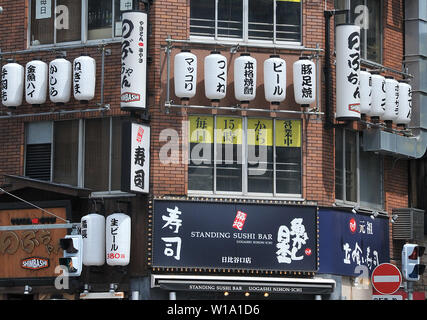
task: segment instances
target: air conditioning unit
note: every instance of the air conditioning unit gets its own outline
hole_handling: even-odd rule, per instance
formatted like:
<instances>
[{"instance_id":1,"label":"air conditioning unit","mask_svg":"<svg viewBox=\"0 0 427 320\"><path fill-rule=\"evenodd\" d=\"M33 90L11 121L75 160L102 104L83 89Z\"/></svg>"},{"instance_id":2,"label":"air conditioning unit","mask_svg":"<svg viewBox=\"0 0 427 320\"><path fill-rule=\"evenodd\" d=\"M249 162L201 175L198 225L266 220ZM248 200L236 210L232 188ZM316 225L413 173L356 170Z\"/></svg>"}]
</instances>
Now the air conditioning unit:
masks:
<instances>
[{"instance_id":1,"label":"air conditioning unit","mask_svg":"<svg viewBox=\"0 0 427 320\"><path fill-rule=\"evenodd\" d=\"M402 240L423 241L424 237L424 210L417 209L413 208L399 208L391 210L393 215L398 214L398 219L392 224L392 240Z\"/></svg>"}]
</instances>

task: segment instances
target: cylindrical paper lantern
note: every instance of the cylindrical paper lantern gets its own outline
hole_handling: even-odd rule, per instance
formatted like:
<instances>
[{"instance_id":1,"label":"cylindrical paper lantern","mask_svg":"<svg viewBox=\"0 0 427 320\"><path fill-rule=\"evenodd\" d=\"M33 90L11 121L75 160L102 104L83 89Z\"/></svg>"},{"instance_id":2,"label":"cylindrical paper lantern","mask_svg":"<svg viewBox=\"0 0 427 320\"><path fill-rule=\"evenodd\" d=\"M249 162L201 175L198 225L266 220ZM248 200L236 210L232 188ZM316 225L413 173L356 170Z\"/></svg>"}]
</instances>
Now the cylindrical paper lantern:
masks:
<instances>
[{"instance_id":1,"label":"cylindrical paper lantern","mask_svg":"<svg viewBox=\"0 0 427 320\"><path fill-rule=\"evenodd\" d=\"M123 213L113 213L106 218L106 228L105 232L106 236L106 260L108 265L113 266L124 266L129 264L130 260L131 229L131 218L127 215Z\"/></svg>"},{"instance_id":2,"label":"cylindrical paper lantern","mask_svg":"<svg viewBox=\"0 0 427 320\"><path fill-rule=\"evenodd\" d=\"M234 63L234 82L235 98L239 101L244 102L248 102L254 99L256 95L257 73L257 62L255 58L251 57L249 53L242 53L241 56L236 59Z\"/></svg>"},{"instance_id":3,"label":"cylindrical paper lantern","mask_svg":"<svg viewBox=\"0 0 427 320\"><path fill-rule=\"evenodd\" d=\"M25 92L26 102L30 104L37 105L42 104L46 102L48 86L48 64L40 60L34 60L27 63L25 69Z\"/></svg>"},{"instance_id":4,"label":"cylindrical paper lantern","mask_svg":"<svg viewBox=\"0 0 427 320\"><path fill-rule=\"evenodd\" d=\"M206 56L204 62L204 72L205 94L208 99L215 101L222 99L226 96L227 78L227 58L216 51L212 51L210 55Z\"/></svg>"},{"instance_id":5,"label":"cylindrical paper lantern","mask_svg":"<svg viewBox=\"0 0 427 320\"><path fill-rule=\"evenodd\" d=\"M405 125L409 124L411 120L412 108L412 88L410 84L405 81L400 81L399 84L399 107L398 116L396 120L397 125Z\"/></svg>"},{"instance_id":6,"label":"cylindrical paper lantern","mask_svg":"<svg viewBox=\"0 0 427 320\"><path fill-rule=\"evenodd\" d=\"M371 73L367 72L366 70L362 69L360 72L360 108L361 114L368 114L371 108L372 100L372 77Z\"/></svg>"},{"instance_id":7,"label":"cylindrical paper lantern","mask_svg":"<svg viewBox=\"0 0 427 320\"><path fill-rule=\"evenodd\" d=\"M174 75L175 95L182 99L189 99L195 96L196 92L197 78L197 56L192 53L188 50L182 50L181 52L175 55L174 62Z\"/></svg>"},{"instance_id":8,"label":"cylindrical paper lantern","mask_svg":"<svg viewBox=\"0 0 427 320\"><path fill-rule=\"evenodd\" d=\"M105 217L99 214L92 213L82 217L81 222L81 230L83 246L83 256L82 261L83 265L88 266L102 266L105 262L105 240L106 242L105 233L106 230L105 225Z\"/></svg>"},{"instance_id":9,"label":"cylindrical paper lantern","mask_svg":"<svg viewBox=\"0 0 427 320\"><path fill-rule=\"evenodd\" d=\"M73 90L74 98L82 102L86 102L93 99L95 95L96 77L96 63L95 59L87 55L83 55L73 60Z\"/></svg>"},{"instance_id":10,"label":"cylindrical paper lantern","mask_svg":"<svg viewBox=\"0 0 427 320\"><path fill-rule=\"evenodd\" d=\"M5 64L2 68L2 87L1 85L2 93L2 103L4 106L13 108L21 105L23 100L24 80L24 67L19 64L14 62L12 60Z\"/></svg>"},{"instance_id":11,"label":"cylindrical paper lantern","mask_svg":"<svg viewBox=\"0 0 427 320\"><path fill-rule=\"evenodd\" d=\"M264 65L264 83L265 99L270 102L274 104L278 104L286 99L286 60L282 59L277 55L271 55L269 59L265 60Z\"/></svg>"},{"instance_id":12,"label":"cylindrical paper lantern","mask_svg":"<svg viewBox=\"0 0 427 320\"><path fill-rule=\"evenodd\" d=\"M52 102L61 104L69 102L71 94L72 72L72 67L71 62L67 60L62 57L58 57L51 61L49 65L49 97Z\"/></svg>"},{"instance_id":13,"label":"cylindrical paper lantern","mask_svg":"<svg viewBox=\"0 0 427 320\"><path fill-rule=\"evenodd\" d=\"M304 56L299 58L300 59L293 64L293 78L294 90L295 102L303 107L307 107L311 104L315 102L316 96L316 68L314 62L308 59L309 58Z\"/></svg>"},{"instance_id":14,"label":"cylindrical paper lantern","mask_svg":"<svg viewBox=\"0 0 427 320\"><path fill-rule=\"evenodd\" d=\"M380 116L384 115L385 109L386 92L385 89L385 78L376 72L371 72L372 76L372 95L371 108L368 114L373 120L378 120Z\"/></svg>"},{"instance_id":15,"label":"cylindrical paper lantern","mask_svg":"<svg viewBox=\"0 0 427 320\"><path fill-rule=\"evenodd\" d=\"M399 85L397 80L390 76L385 76L385 89L386 93L385 108L384 114L379 118L387 122L391 122L396 120L398 115L399 101Z\"/></svg>"}]
</instances>

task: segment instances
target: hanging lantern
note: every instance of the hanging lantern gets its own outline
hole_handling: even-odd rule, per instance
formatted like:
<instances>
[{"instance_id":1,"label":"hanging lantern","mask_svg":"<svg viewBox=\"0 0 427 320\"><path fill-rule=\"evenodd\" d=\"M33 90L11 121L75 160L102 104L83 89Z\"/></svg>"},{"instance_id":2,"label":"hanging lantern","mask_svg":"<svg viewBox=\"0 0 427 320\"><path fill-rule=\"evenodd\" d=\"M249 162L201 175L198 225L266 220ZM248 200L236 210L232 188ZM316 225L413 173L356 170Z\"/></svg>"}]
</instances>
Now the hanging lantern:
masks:
<instances>
[{"instance_id":1,"label":"hanging lantern","mask_svg":"<svg viewBox=\"0 0 427 320\"><path fill-rule=\"evenodd\" d=\"M216 51L212 51L210 55L206 56L204 62L204 74L205 90L205 94L207 98L214 101L218 101L226 96L227 76L227 58Z\"/></svg>"},{"instance_id":2,"label":"hanging lantern","mask_svg":"<svg viewBox=\"0 0 427 320\"><path fill-rule=\"evenodd\" d=\"M362 115L364 115L368 114L371 108L372 100L372 75L364 69L363 68L360 72L360 110Z\"/></svg>"},{"instance_id":3,"label":"hanging lantern","mask_svg":"<svg viewBox=\"0 0 427 320\"><path fill-rule=\"evenodd\" d=\"M61 56L60 56L50 62L49 67L49 97L52 102L59 104L61 104L69 102L71 94L72 68L71 62L65 59Z\"/></svg>"},{"instance_id":4,"label":"hanging lantern","mask_svg":"<svg viewBox=\"0 0 427 320\"><path fill-rule=\"evenodd\" d=\"M385 110L383 115L379 118L387 123L390 123L396 120L398 115L399 103L399 86L398 81L394 79L390 76L385 76L385 90L386 94L385 105Z\"/></svg>"},{"instance_id":5,"label":"hanging lantern","mask_svg":"<svg viewBox=\"0 0 427 320\"><path fill-rule=\"evenodd\" d=\"M147 101L146 92L147 64L147 53L148 49L147 42L148 25L147 18L147 13L139 11L127 11L122 13L122 18L121 67L121 109L126 110L138 110L145 109Z\"/></svg>"},{"instance_id":6,"label":"hanging lantern","mask_svg":"<svg viewBox=\"0 0 427 320\"><path fill-rule=\"evenodd\" d=\"M127 215L123 213L113 213L106 218L106 228L105 232L106 236L106 260L108 265L113 266L124 266L129 264L130 260L131 227L131 218Z\"/></svg>"},{"instance_id":7,"label":"hanging lantern","mask_svg":"<svg viewBox=\"0 0 427 320\"><path fill-rule=\"evenodd\" d=\"M86 103L94 98L95 94L96 76L96 63L95 59L87 55L83 55L73 60L73 90L74 98L82 102Z\"/></svg>"},{"instance_id":8,"label":"hanging lantern","mask_svg":"<svg viewBox=\"0 0 427 320\"><path fill-rule=\"evenodd\" d=\"M192 53L188 50L182 50L181 52L175 55L174 62L174 75L175 95L183 100L187 100L195 96L196 92L197 76L197 57Z\"/></svg>"},{"instance_id":9,"label":"hanging lantern","mask_svg":"<svg viewBox=\"0 0 427 320\"><path fill-rule=\"evenodd\" d=\"M2 87L1 85L2 93L2 104L7 107L11 107L14 108L21 105L23 100L24 78L24 67L16 63L12 60L9 60L7 64L2 67Z\"/></svg>"},{"instance_id":10,"label":"hanging lantern","mask_svg":"<svg viewBox=\"0 0 427 320\"><path fill-rule=\"evenodd\" d=\"M359 78L360 74L360 26L344 24L336 26L336 120L357 120L361 118L360 109L360 90L359 88L360 82Z\"/></svg>"},{"instance_id":11,"label":"hanging lantern","mask_svg":"<svg viewBox=\"0 0 427 320\"><path fill-rule=\"evenodd\" d=\"M280 102L284 101L286 97L286 60L281 59L279 55L271 55L269 59L265 60L264 65L264 83L265 99L273 104L280 104Z\"/></svg>"},{"instance_id":12,"label":"hanging lantern","mask_svg":"<svg viewBox=\"0 0 427 320\"><path fill-rule=\"evenodd\" d=\"M33 105L38 105L42 104L46 102L48 85L48 64L40 60L34 60L27 63L25 69L25 92L26 102Z\"/></svg>"},{"instance_id":13,"label":"hanging lantern","mask_svg":"<svg viewBox=\"0 0 427 320\"><path fill-rule=\"evenodd\" d=\"M384 115L385 109L386 92L385 89L385 78L376 72L372 71L372 95L371 108L368 114L372 120L378 120L380 116Z\"/></svg>"},{"instance_id":14,"label":"hanging lantern","mask_svg":"<svg viewBox=\"0 0 427 320\"><path fill-rule=\"evenodd\" d=\"M81 220L81 231L83 242L83 254L82 261L83 265L88 266L102 266L105 262L105 229L105 217L99 214L94 213L83 216Z\"/></svg>"},{"instance_id":15,"label":"hanging lantern","mask_svg":"<svg viewBox=\"0 0 427 320\"><path fill-rule=\"evenodd\" d=\"M406 81L408 80L401 80L399 83L399 108L398 115L396 121L397 125L403 126L409 124L411 120L412 108L412 89L411 85Z\"/></svg>"},{"instance_id":16,"label":"hanging lantern","mask_svg":"<svg viewBox=\"0 0 427 320\"><path fill-rule=\"evenodd\" d=\"M241 56L236 59L234 63L234 84L235 98L239 101L244 102L248 102L255 99L256 94L257 62L255 58L251 57L249 53L242 53Z\"/></svg>"},{"instance_id":17,"label":"hanging lantern","mask_svg":"<svg viewBox=\"0 0 427 320\"><path fill-rule=\"evenodd\" d=\"M315 102L316 96L316 71L314 62L308 59L308 57L300 57L298 61L293 64L293 78L294 90L295 102L303 107L308 107L310 104Z\"/></svg>"}]
</instances>

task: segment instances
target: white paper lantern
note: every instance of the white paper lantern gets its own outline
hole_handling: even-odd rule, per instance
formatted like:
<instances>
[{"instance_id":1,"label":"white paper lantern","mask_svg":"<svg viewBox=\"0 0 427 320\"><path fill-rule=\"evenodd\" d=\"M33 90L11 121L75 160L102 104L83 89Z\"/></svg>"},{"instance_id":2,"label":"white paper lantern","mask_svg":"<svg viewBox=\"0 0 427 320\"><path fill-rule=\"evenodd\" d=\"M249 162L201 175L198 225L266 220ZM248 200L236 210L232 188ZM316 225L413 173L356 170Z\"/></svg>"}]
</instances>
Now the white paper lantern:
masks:
<instances>
[{"instance_id":1,"label":"white paper lantern","mask_svg":"<svg viewBox=\"0 0 427 320\"><path fill-rule=\"evenodd\" d=\"M128 11L122 13L122 42L121 50L122 54L121 61L122 65L121 70L121 109L126 110L138 110L145 109L147 101L146 90L147 66L147 54L148 50L147 41L148 26L147 21L147 13L139 11Z\"/></svg>"},{"instance_id":2,"label":"white paper lantern","mask_svg":"<svg viewBox=\"0 0 427 320\"><path fill-rule=\"evenodd\" d=\"M73 60L73 90L74 98L79 101L86 102L93 99L95 95L96 79L96 63L95 59L87 55L83 55Z\"/></svg>"},{"instance_id":3,"label":"white paper lantern","mask_svg":"<svg viewBox=\"0 0 427 320\"><path fill-rule=\"evenodd\" d=\"M21 105L23 100L24 78L24 67L14 62L11 61L2 67L2 81L1 85L2 93L2 104L7 107L11 107L13 108Z\"/></svg>"},{"instance_id":4,"label":"white paper lantern","mask_svg":"<svg viewBox=\"0 0 427 320\"><path fill-rule=\"evenodd\" d=\"M105 230L106 232L105 223L105 217L99 214L94 213L83 216L81 220L81 230L83 246L83 256L82 261L84 266L102 266L105 262Z\"/></svg>"},{"instance_id":5,"label":"white paper lantern","mask_svg":"<svg viewBox=\"0 0 427 320\"><path fill-rule=\"evenodd\" d=\"M308 57L300 57L298 61L294 62L293 67L293 76L294 92L295 102L303 107L307 107L311 104L315 102L316 96L316 70L314 62L308 59Z\"/></svg>"},{"instance_id":6,"label":"white paper lantern","mask_svg":"<svg viewBox=\"0 0 427 320\"><path fill-rule=\"evenodd\" d=\"M197 56L192 53L188 50L182 50L181 52L175 55L174 62L174 75L175 95L183 99L188 99L194 97L196 93L197 77Z\"/></svg>"},{"instance_id":7,"label":"white paper lantern","mask_svg":"<svg viewBox=\"0 0 427 320\"><path fill-rule=\"evenodd\" d=\"M364 70L360 70L360 108L361 114L368 114L371 108L372 100L372 74Z\"/></svg>"},{"instance_id":8,"label":"white paper lantern","mask_svg":"<svg viewBox=\"0 0 427 320\"><path fill-rule=\"evenodd\" d=\"M372 72L372 95L371 108L368 114L373 120L378 120L380 116L384 115L385 109L386 92L385 89L385 78L377 73Z\"/></svg>"},{"instance_id":9,"label":"white paper lantern","mask_svg":"<svg viewBox=\"0 0 427 320\"><path fill-rule=\"evenodd\" d=\"M227 82L227 58L216 51L212 51L210 55L206 56L204 62L204 72L205 94L208 99L215 101L222 99L226 96Z\"/></svg>"},{"instance_id":10,"label":"white paper lantern","mask_svg":"<svg viewBox=\"0 0 427 320\"><path fill-rule=\"evenodd\" d=\"M286 99L286 60L282 59L277 55L271 55L270 58L264 61L264 83L265 99L270 102L274 104L278 104Z\"/></svg>"},{"instance_id":11,"label":"white paper lantern","mask_svg":"<svg viewBox=\"0 0 427 320\"><path fill-rule=\"evenodd\" d=\"M257 73L257 62L255 58L251 57L249 53L242 53L241 56L236 59L234 63L234 85L235 97L238 101L247 102L254 100L256 95Z\"/></svg>"},{"instance_id":12,"label":"white paper lantern","mask_svg":"<svg viewBox=\"0 0 427 320\"><path fill-rule=\"evenodd\" d=\"M58 57L49 63L49 97L52 102L59 104L61 104L69 102L71 95L72 71L72 67L71 62L67 60L62 57Z\"/></svg>"},{"instance_id":13,"label":"white paper lantern","mask_svg":"<svg viewBox=\"0 0 427 320\"><path fill-rule=\"evenodd\" d=\"M106 228L105 232L106 236L106 260L108 265L113 266L124 266L129 264L130 260L131 229L131 219L128 215L121 213L113 213L106 218Z\"/></svg>"},{"instance_id":14,"label":"white paper lantern","mask_svg":"<svg viewBox=\"0 0 427 320\"><path fill-rule=\"evenodd\" d=\"M394 79L390 76L385 76L385 89L386 93L385 108L384 114L379 118L382 120L387 122L391 122L396 120L398 115L399 103L399 86L398 81Z\"/></svg>"},{"instance_id":15,"label":"white paper lantern","mask_svg":"<svg viewBox=\"0 0 427 320\"><path fill-rule=\"evenodd\" d=\"M30 104L37 105L42 104L46 102L48 86L48 64L40 60L34 60L27 63L25 69L25 92L26 102Z\"/></svg>"},{"instance_id":16,"label":"white paper lantern","mask_svg":"<svg viewBox=\"0 0 427 320\"><path fill-rule=\"evenodd\" d=\"M400 81L399 84L399 107L398 116L396 120L397 125L405 125L409 124L411 120L412 108L412 89L411 85L404 81Z\"/></svg>"},{"instance_id":17,"label":"white paper lantern","mask_svg":"<svg viewBox=\"0 0 427 320\"><path fill-rule=\"evenodd\" d=\"M359 78L360 74L360 26L344 24L336 26L336 120L357 120L361 118L360 109L360 88L359 90L360 80Z\"/></svg>"}]
</instances>

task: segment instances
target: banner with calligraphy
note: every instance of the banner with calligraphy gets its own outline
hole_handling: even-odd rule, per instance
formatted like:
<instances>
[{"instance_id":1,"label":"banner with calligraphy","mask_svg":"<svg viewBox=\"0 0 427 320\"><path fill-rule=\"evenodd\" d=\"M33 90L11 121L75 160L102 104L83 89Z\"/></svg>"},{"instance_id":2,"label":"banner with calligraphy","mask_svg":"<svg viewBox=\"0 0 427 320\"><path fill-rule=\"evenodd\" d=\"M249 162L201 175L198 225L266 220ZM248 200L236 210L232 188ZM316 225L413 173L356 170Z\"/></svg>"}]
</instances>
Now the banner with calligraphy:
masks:
<instances>
[{"instance_id":1,"label":"banner with calligraphy","mask_svg":"<svg viewBox=\"0 0 427 320\"><path fill-rule=\"evenodd\" d=\"M243 130L242 123L242 118L222 116L216 116L216 142L220 144L226 144L241 145L242 143Z\"/></svg>"},{"instance_id":2,"label":"banner with calligraphy","mask_svg":"<svg viewBox=\"0 0 427 320\"><path fill-rule=\"evenodd\" d=\"M149 193L150 161L150 127L147 125L130 122L123 122L122 127L122 174L121 181L122 191L142 193Z\"/></svg>"},{"instance_id":3,"label":"banner with calligraphy","mask_svg":"<svg viewBox=\"0 0 427 320\"><path fill-rule=\"evenodd\" d=\"M189 116L190 128L190 143L213 143L213 127L214 129L213 122L213 116L206 116L198 115L196 116Z\"/></svg>"},{"instance_id":4,"label":"banner with calligraphy","mask_svg":"<svg viewBox=\"0 0 427 320\"><path fill-rule=\"evenodd\" d=\"M301 120L276 120L276 147L301 147Z\"/></svg>"},{"instance_id":5,"label":"banner with calligraphy","mask_svg":"<svg viewBox=\"0 0 427 320\"><path fill-rule=\"evenodd\" d=\"M273 146L273 120L269 119L261 118L248 118L248 145L263 146Z\"/></svg>"},{"instance_id":6,"label":"banner with calligraphy","mask_svg":"<svg viewBox=\"0 0 427 320\"><path fill-rule=\"evenodd\" d=\"M56 277L55 269L59 264L59 258L63 256L63 252L59 244L59 239L65 237L68 229L41 229L13 230L4 230L0 231L0 279L5 278L9 278ZM39 224L62 224L63 221L39 210L34 208L17 209L18 206L11 205L9 209L3 209L10 204L3 204L0 210L0 226L5 227L6 226L30 225L34 227ZM54 214L59 217L66 219L67 207L48 207L42 206L45 210Z\"/></svg>"},{"instance_id":7,"label":"banner with calligraphy","mask_svg":"<svg viewBox=\"0 0 427 320\"><path fill-rule=\"evenodd\" d=\"M205 268L292 271L317 271L317 208L312 206L293 206L219 202L203 202L155 200L154 204L152 249L152 267Z\"/></svg>"}]
</instances>

